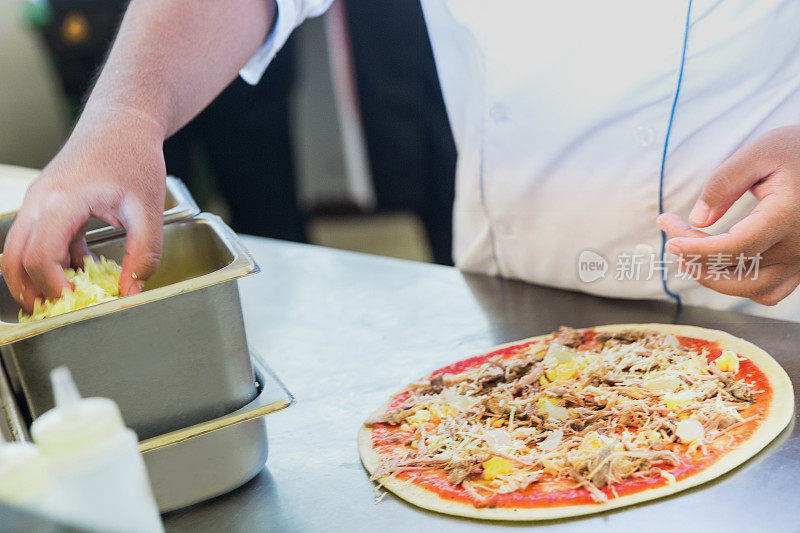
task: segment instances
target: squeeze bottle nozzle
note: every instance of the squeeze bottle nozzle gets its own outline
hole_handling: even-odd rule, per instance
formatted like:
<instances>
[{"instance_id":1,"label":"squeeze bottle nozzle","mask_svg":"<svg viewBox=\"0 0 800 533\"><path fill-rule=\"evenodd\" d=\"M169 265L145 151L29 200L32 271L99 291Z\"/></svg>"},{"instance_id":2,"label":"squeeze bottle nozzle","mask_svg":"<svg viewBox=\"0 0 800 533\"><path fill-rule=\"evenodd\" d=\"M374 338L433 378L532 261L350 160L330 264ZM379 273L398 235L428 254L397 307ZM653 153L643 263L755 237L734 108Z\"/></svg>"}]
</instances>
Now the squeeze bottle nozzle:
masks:
<instances>
[{"instance_id":1,"label":"squeeze bottle nozzle","mask_svg":"<svg viewBox=\"0 0 800 533\"><path fill-rule=\"evenodd\" d=\"M63 408L68 408L74 406L81 400L81 396L69 370L66 366L60 366L51 371L51 381L53 389L54 400L56 407Z\"/></svg>"}]
</instances>

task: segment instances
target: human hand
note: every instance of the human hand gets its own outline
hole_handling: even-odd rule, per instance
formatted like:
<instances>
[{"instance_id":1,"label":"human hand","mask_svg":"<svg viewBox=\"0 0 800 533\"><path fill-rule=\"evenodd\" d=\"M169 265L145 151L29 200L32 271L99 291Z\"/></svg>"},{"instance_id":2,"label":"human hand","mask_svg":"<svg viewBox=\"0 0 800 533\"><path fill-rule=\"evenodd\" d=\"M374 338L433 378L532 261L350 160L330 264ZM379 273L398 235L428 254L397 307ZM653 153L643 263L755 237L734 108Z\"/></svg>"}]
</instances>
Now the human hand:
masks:
<instances>
[{"instance_id":1,"label":"human hand","mask_svg":"<svg viewBox=\"0 0 800 533\"><path fill-rule=\"evenodd\" d=\"M800 282L800 126L789 126L772 130L743 147L723 163L705 183L701 194L689 216L690 225L674 214L666 213L659 216L658 225L667 235L666 251L681 258L696 256L701 260L701 273L707 273L710 258L730 257L734 263L737 257L755 258L760 254L757 276L741 279L698 276L699 283L720 293L744 297L764 305L775 305L794 291ZM714 236L694 228L705 228L716 222L747 191L751 191L759 202L752 212L724 233Z\"/></svg>"},{"instance_id":2,"label":"human hand","mask_svg":"<svg viewBox=\"0 0 800 533\"><path fill-rule=\"evenodd\" d=\"M124 228L127 232L120 288L122 296L140 292L143 283L158 267L161 253L162 221L165 192L165 165L162 150L164 131L156 122L146 117L120 109L107 113L101 118L82 117L66 144L31 185L6 240L0 268L12 295L26 312L31 312L36 298L59 298L64 290L71 287L63 272L63 268L82 266L83 259L89 252L85 238L86 227L89 217L93 215L114 226Z\"/></svg>"}]
</instances>

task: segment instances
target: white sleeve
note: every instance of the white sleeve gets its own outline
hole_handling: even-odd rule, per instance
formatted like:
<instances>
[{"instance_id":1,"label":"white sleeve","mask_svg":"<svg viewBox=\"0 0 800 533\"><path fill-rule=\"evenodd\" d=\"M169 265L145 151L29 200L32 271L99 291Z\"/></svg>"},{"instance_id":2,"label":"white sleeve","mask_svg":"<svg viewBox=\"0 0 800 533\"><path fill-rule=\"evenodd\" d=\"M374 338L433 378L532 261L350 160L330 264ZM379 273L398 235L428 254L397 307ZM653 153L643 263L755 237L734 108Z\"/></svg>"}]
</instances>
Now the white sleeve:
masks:
<instances>
[{"instance_id":1,"label":"white sleeve","mask_svg":"<svg viewBox=\"0 0 800 533\"><path fill-rule=\"evenodd\" d=\"M285 43L292 31L307 18L318 16L329 7L333 0L275 0L277 5L276 20L271 31L263 45L240 71L240 75L248 84L255 85L259 81L272 59Z\"/></svg>"}]
</instances>

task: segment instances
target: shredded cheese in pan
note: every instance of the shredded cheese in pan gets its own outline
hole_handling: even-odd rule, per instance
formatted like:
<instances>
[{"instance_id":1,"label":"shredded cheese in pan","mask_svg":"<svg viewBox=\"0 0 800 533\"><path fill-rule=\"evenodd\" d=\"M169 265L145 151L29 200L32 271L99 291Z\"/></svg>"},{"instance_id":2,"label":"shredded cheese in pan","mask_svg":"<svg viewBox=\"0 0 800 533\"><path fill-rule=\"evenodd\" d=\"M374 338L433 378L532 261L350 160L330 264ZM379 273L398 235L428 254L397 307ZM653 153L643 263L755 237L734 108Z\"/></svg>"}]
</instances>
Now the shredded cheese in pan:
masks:
<instances>
[{"instance_id":1,"label":"shredded cheese in pan","mask_svg":"<svg viewBox=\"0 0 800 533\"><path fill-rule=\"evenodd\" d=\"M101 257L98 263L90 255L84 259L84 269L76 269L69 268L64 270L67 279L73 283L75 290L66 290L59 299L51 300L37 300L34 305L34 312L29 315L20 309L19 316L19 322L29 322L55 316L118 298L120 295L119 284L121 272L121 267L114 261Z\"/></svg>"},{"instance_id":2,"label":"shredded cheese in pan","mask_svg":"<svg viewBox=\"0 0 800 533\"><path fill-rule=\"evenodd\" d=\"M409 387L410 396L403 404L365 422L368 426L380 423L396 426L408 436L396 455L385 457L372 479L379 479L408 470L444 469L450 481L476 496L524 490L544 477L565 477L586 488L597 502L607 501L602 489L633 477L662 476L671 484L675 478L667 471L680 463L679 455L702 451L717 438L746 421L740 414L755 398L746 384L733 378L740 359L729 350L709 363L705 352L684 348L673 335L636 331L598 335L591 348L584 347L576 331L563 327L549 343L535 344L510 358L496 356L459 374L439 374Z\"/></svg>"}]
</instances>

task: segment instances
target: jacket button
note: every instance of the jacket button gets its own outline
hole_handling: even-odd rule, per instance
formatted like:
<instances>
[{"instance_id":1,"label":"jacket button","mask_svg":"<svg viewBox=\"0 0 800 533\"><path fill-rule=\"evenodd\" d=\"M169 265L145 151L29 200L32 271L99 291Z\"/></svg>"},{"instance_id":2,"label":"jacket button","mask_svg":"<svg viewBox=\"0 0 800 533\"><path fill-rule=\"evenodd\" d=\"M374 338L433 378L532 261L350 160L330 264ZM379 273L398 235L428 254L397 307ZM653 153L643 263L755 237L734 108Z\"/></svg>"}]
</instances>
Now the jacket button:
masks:
<instances>
[{"instance_id":1,"label":"jacket button","mask_svg":"<svg viewBox=\"0 0 800 533\"><path fill-rule=\"evenodd\" d=\"M490 118L494 121L498 123L506 121L508 117L506 107L500 104L496 104L491 107L489 112Z\"/></svg>"},{"instance_id":2,"label":"jacket button","mask_svg":"<svg viewBox=\"0 0 800 533\"><path fill-rule=\"evenodd\" d=\"M649 147L653 142L655 137L655 133L652 127L646 126L640 126L635 127L635 137L637 144L643 147Z\"/></svg>"}]
</instances>

